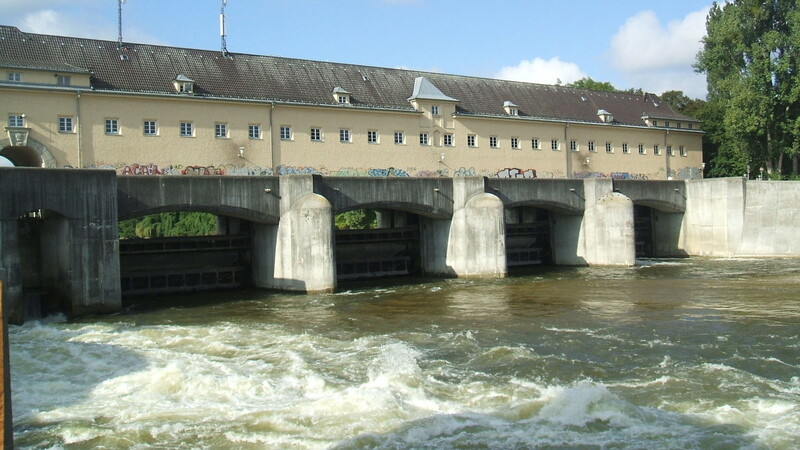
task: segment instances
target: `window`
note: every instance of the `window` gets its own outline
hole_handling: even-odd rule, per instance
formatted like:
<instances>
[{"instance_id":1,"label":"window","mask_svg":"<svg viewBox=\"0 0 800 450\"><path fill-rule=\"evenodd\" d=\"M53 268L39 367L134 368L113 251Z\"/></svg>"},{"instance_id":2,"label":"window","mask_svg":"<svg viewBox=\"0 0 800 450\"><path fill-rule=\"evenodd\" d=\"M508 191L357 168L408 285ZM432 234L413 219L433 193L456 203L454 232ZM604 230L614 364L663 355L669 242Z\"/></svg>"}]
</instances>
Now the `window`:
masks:
<instances>
[{"instance_id":1,"label":"window","mask_svg":"<svg viewBox=\"0 0 800 450\"><path fill-rule=\"evenodd\" d=\"M639 144L638 147L638 153L641 155L645 155L646 153L645 147L643 144Z\"/></svg>"},{"instance_id":2,"label":"window","mask_svg":"<svg viewBox=\"0 0 800 450\"><path fill-rule=\"evenodd\" d=\"M59 124L59 133L72 133L74 129L73 126L73 118L64 116L58 118Z\"/></svg>"},{"instance_id":3,"label":"window","mask_svg":"<svg viewBox=\"0 0 800 450\"><path fill-rule=\"evenodd\" d=\"M397 145L404 145L405 141L404 132L400 131L396 131L395 133L394 131L394 143Z\"/></svg>"},{"instance_id":4,"label":"window","mask_svg":"<svg viewBox=\"0 0 800 450\"><path fill-rule=\"evenodd\" d=\"M665 121L664 126L665 127L670 127L670 123L669 121Z\"/></svg>"},{"instance_id":5,"label":"window","mask_svg":"<svg viewBox=\"0 0 800 450\"><path fill-rule=\"evenodd\" d=\"M180 125L180 136L183 137L192 137L194 136L193 127L193 123L191 122L181 122Z\"/></svg>"},{"instance_id":6,"label":"window","mask_svg":"<svg viewBox=\"0 0 800 450\"><path fill-rule=\"evenodd\" d=\"M623 154L629 154L630 152L629 147L627 143L623 143L622 146L622 150Z\"/></svg>"},{"instance_id":7,"label":"window","mask_svg":"<svg viewBox=\"0 0 800 450\"><path fill-rule=\"evenodd\" d=\"M471 134L467 136L467 146L470 147L476 147L476 135L472 134Z\"/></svg>"},{"instance_id":8,"label":"window","mask_svg":"<svg viewBox=\"0 0 800 450\"><path fill-rule=\"evenodd\" d=\"M226 123L216 123L215 126L215 137L218 138L228 138L228 127Z\"/></svg>"},{"instance_id":9,"label":"window","mask_svg":"<svg viewBox=\"0 0 800 450\"><path fill-rule=\"evenodd\" d=\"M252 125L252 124L248 126L248 135L249 139L261 139L261 129L260 125Z\"/></svg>"},{"instance_id":10,"label":"window","mask_svg":"<svg viewBox=\"0 0 800 450\"><path fill-rule=\"evenodd\" d=\"M341 104L345 104L349 103L349 96L345 95L340 95L338 98L338 102Z\"/></svg>"},{"instance_id":11,"label":"window","mask_svg":"<svg viewBox=\"0 0 800 450\"><path fill-rule=\"evenodd\" d=\"M17 72L11 72L7 73L7 81L14 82L20 82L21 80L21 74Z\"/></svg>"},{"instance_id":12,"label":"window","mask_svg":"<svg viewBox=\"0 0 800 450\"><path fill-rule=\"evenodd\" d=\"M350 130L348 129L340 129L340 142L345 143L347 143L351 142L350 135Z\"/></svg>"},{"instance_id":13,"label":"window","mask_svg":"<svg viewBox=\"0 0 800 450\"><path fill-rule=\"evenodd\" d=\"M587 147L589 152L596 152L595 145L594 141L588 141Z\"/></svg>"},{"instance_id":14,"label":"window","mask_svg":"<svg viewBox=\"0 0 800 450\"><path fill-rule=\"evenodd\" d=\"M279 133L280 139L283 140L291 140L292 138L291 127L289 126L280 126Z\"/></svg>"},{"instance_id":15,"label":"window","mask_svg":"<svg viewBox=\"0 0 800 450\"><path fill-rule=\"evenodd\" d=\"M438 115L440 114L440 110L438 105L434 105L431 107L431 111L432 115Z\"/></svg>"},{"instance_id":16,"label":"window","mask_svg":"<svg viewBox=\"0 0 800 450\"><path fill-rule=\"evenodd\" d=\"M8 117L8 126L11 127L23 127L24 125L24 117L21 115L14 114L10 114Z\"/></svg>"},{"instance_id":17,"label":"window","mask_svg":"<svg viewBox=\"0 0 800 450\"><path fill-rule=\"evenodd\" d=\"M489 140L489 144L491 148L499 148L498 143L498 137L496 136L490 136Z\"/></svg>"},{"instance_id":18,"label":"window","mask_svg":"<svg viewBox=\"0 0 800 450\"><path fill-rule=\"evenodd\" d=\"M691 129L689 130L693 129L693 125L694 124L691 123L687 124L688 129Z\"/></svg>"},{"instance_id":19,"label":"window","mask_svg":"<svg viewBox=\"0 0 800 450\"><path fill-rule=\"evenodd\" d=\"M509 115L514 116L518 116L519 114L519 110L516 108L510 108L509 111Z\"/></svg>"},{"instance_id":20,"label":"window","mask_svg":"<svg viewBox=\"0 0 800 450\"><path fill-rule=\"evenodd\" d=\"M512 137L511 140L511 148L514 149L519 149L520 147L519 142L519 138L515 137Z\"/></svg>"},{"instance_id":21,"label":"window","mask_svg":"<svg viewBox=\"0 0 800 450\"><path fill-rule=\"evenodd\" d=\"M378 132L375 130L369 130L367 133L368 143L373 144L377 144L378 142Z\"/></svg>"},{"instance_id":22,"label":"window","mask_svg":"<svg viewBox=\"0 0 800 450\"><path fill-rule=\"evenodd\" d=\"M419 141L420 145L426 146L429 145L429 135L426 133L420 133L419 137ZM395 138L395 143L398 143L396 136Z\"/></svg>"},{"instance_id":23,"label":"window","mask_svg":"<svg viewBox=\"0 0 800 450\"><path fill-rule=\"evenodd\" d=\"M669 156L674 156L674 150L672 146L670 145L669 144L666 148L666 150Z\"/></svg>"},{"instance_id":24,"label":"window","mask_svg":"<svg viewBox=\"0 0 800 450\"><path fill-rule=\"evenodd\" d=\"M63 86L67 86L71 85L71 78L70 76L60 75L56 75L57 86L58 85Z\"/></svg>"},{"instance_id":25,"label":"window","mask_svg":"<svg viewBox=\"0 0 800 450\"><path fill-rule=\"evenodd\" d=\"M679 152L680 156L685 157L687 156L687 154L685 146L679 146Z\"/></svg>"},{"instance_id":26,"label":"window","mask_svg":"<svg viewBox=\"0 0 800 450\"><path fill-rule=\"evenodd\" d=\"M658 126L658 122L657 120L653 120L652 123L654 127L657 127Z\"/></svg>"},{"instance_id":27,"label":"window","mask_svg":"<svg viewBox=\"0 0 800 450\"><path fill-rule=\"evenodd\" d=\"M572 151L578 151L578 145L576 140L570 140L570 144L569 144L571 152Z\"/></svg>"},{"instance_id":28,"label":"window","mask_svg":"<svg viewBox=\"0 0 800 450\"><path fill-rule=\"evenodd\" d=\"M310 131L310 137L311 141L321 142L322 140L322 136L321 129L319 128L311 128Z\"/></svg>"},{"instance_id":29,"label":"window","mask_svg":"<svg viewBox=\"0 0 800 450\"><path fill-rule=\"evenodd\" d=\"M117 135L120 134L118 119L106 119L105 122L105 134L113 135Z\"/></svg>"},{"instance_id":30,"label":"window","mask_svg":"<svg viewBox=\"0 0 800 450\"><path fill-rule=\"evenodd\" d=\"M145 120L143 123L143 134L147 136L153 136L157 135L158 130L157 127L157 122L155 121L149 120Z\"/></svg>"},{"instance_id":31,"label":"window","mask_svg":"<svg viewBox=\"0 0 800 450\"><path fill-rule=\"evenodd\" d=\"M605 147L606 154L607 153L612 153L614 152L613 145L611 142L606 142Z\"/></svg>"},{"instance_id":32,"label":"window","mask_svg":"<svg viewBox=\"0 0 800 450\"><path fill-rule=\"evenodd\" d=\"M660 155L661 153L661 149L660 151L659 145L654 145L653 148L653 154L656 155Z\"/></svg>"},{"instance_id":33,"label":"window","mask_svg":"<svg viewBox=\"0 0 800 450\"><path fill-rule=\"evenodd\" d=\"M551 142L551 150L555 151L559 150L559 141L556 139L552 139Z\"/></svg>"},{"instance_id":34,"label":"window","mask_svg":"<svg viewBox=\"0 0 800 450\"><path fill-rule=\"evenodd\" d=\"M443 145L446 146L453 146L454 138L453 134L444 134L443 139Z\"/></svg>"},{"instance_id":35,"label":"window","mask_svg":"<svg viewBox=\"0 0 800 450\"><path fill-rule=\"evenodd\" d=\"M532 138L531 142L532 148L532 149L537 150L541 149L541 147L540 140L537 138Z\"/></svg>"},{"instance_id":36,"label":"window","mask_svg":"<svg viewBox=\"0 0 800 450\"><path fill-rule=\"evenodd\" d=\"M679 121L676 125L677 128L680 129L682 128L682 125Z\"/></svg>"},{"instance_id":37,"label":"window","mask_svg":"<svg viewBox=\"0 0 800 450\"><path fill-rule=\"evenodd\" d=\"M184 82L182 83L181 83L179 88L179 92L184 93L193 93L193 82Z\"/></svg>"}]
</instances>

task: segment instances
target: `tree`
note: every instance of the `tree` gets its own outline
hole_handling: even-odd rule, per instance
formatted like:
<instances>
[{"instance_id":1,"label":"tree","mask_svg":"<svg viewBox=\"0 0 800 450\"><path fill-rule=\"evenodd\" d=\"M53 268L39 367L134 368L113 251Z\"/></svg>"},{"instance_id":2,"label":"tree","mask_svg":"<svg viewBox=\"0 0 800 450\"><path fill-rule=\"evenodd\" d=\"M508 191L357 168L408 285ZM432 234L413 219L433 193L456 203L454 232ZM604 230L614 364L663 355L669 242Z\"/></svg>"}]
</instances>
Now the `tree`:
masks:
<instances>
[{"instance_id":1,"label":"tree","mask_svg":"<svg viewBox=\"0 0 800 450\"><path fill-rule=\"evenodd\" d=\"M337 215L334 220L336 228L341 230L350 229L371 229L377 227L377 215L374 210L358 209L356 210L348 211Z\"/></svg>"},{"instance_id":2,"label":"tree","mask_svg":"<svg viewBox=\"0 0 800 450\"><path fill-rule=\"evenodd\" d=\"M614 92L620 92L609 82L602 82L593 80L591 77L585 77L574 82L566 84L567 87L599 91Z\"/></svg>"},{"instance_id":3,"label":"tree","mask_svg":"<svg viewBox=\"0 0 800 450\"><path fill-rule=\"evenodd\" d=\"M764 167L771 176L782 176L784 159L788 157L792 162L791 172L796 175L798 171L797 155L800 144L800 76L798 62L800 47L800 16L796 0L736 0L721 6L714 2L707 20L707 34L703 41L703 48L697 56L696 70L706 73L708 85L708 102L718 108L722 126L719 153L730 161L743 160L753 167Z\"/></svg>"}]
</instances>

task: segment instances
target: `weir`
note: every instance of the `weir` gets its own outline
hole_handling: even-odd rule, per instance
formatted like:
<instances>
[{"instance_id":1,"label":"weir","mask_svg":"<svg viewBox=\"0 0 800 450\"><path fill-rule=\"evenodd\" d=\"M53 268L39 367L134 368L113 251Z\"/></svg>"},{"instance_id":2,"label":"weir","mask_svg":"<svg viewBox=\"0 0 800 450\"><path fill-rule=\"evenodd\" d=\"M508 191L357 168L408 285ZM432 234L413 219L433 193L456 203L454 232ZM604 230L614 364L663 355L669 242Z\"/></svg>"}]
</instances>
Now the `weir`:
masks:
<instances>
[{"instance_id":1,"label":"weir","mask_svg":"<svg viewBox=\"0 0 800 450\"><path fill-rule=\"evenodd\" d=\"M116 176L112 171L15 168L0 168L0 277L4 282L3 294L12 323L60 309L73 316L119 311L122 296L248 286L304 292L335 291L338 280L415 273L432 276L473 277L504 277L512 267L546 263L561 265L633 265L639 256L800 256L800 247L793 238L800 230L800 183L722 179L656 182L603 179L570 180L461 178L352 178L311 175L267 176ZM117 219L165 211L206 211L225 218L227 224L221 236L174 240L118 241ZM383 214L378 231L335 231L333 216L351 209L375 209ZM779 214L769 213L779 204Z\"/></svg>"}]
</instances>

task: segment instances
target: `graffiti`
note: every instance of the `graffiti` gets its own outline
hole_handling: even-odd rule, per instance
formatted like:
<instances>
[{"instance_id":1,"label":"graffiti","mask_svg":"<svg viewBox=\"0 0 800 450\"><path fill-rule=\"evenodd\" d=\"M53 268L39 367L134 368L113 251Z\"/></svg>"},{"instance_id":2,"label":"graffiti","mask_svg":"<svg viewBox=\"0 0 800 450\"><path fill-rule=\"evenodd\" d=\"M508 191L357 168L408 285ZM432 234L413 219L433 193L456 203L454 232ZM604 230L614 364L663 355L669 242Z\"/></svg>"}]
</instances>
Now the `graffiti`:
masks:
<instances>
[{"instance_id":1,"label":"graffiti","mask_svg":"<svg viewBox=\"0 0 800 450\"><path fill-rule=\"evenodd\" d=\"M312 167L288 167L283 165L279 165L277 169L278 175L298 175L319 174L321 173Z\"/></svg>"},{"instance_id":2,"label":"graffiti","mask_svg":"<svg viewBox=\"0 0 800 450\"><path fill-rule=\"evenodd\" d=\"M369 176L378 177L409 177L409 174L405 171L401 169L398 169L391 167L387 169L371 169L367 172Z\"/></svg>"},{"instance_id":3,"label":"graffiti","mask_svg":"<svg viewBox=\"0 0 800 450\"><path fill-rule=\"evenodd\" d=\"M454 177L459 177L476 176L476 171L474 167L470 167L469 169L462 167L461 167L454 172Z\"/></svg>"},{"instance_id":4,"label":"graffiti","mask_svg":"<svg viewBox=\"0 0 800 450\"><path fill-rule=\"evenodd\" d=\"M180 172L184 175L225 175L225 169L221 167L207 166L188 166Z\"/></svg>"},{"instance_id":5,"label":"graffiti","mask_svg":"<svg viewBox=\"0 0 800 450\"><path fill-rule=\"evenodd\" d=\"M587 178L608 178L608 175L604 173L598 172L574 172L573 175L574 178L584 179Z\"/></svg>"},{"instance_id":6,"label":"graffiti","mask_svg":"<svg viewBox=\"0 0 800 450\"><path fill-rule=\"evenodd\" d=\"M415 176L418 177L449 177L449 169L441 169L434 171L430 171L426 170L418 171Z\"/></svg>"},{"instance_id":7,"label":"graffiti","mask_svg":"<svg viewBox=\"0 0 800 450\"><path fill-rule=\"evenodd\" d=\"M627 172L613 172L609 175L612 179L623 180L647 180L649 179L648 175L636 173L632 174Z\"/></svg>"},{"instance_id":8,"label":"graffiti","mask_svg":"<svg viewBox=\"0 0 800 450\"><path fill-rule=\"evenodd\" d=\"M536 170L533 169L523 170L516 168L506 168L499 171L494 175L498 178L537 178Z\"/></svg>"}]
</instances>

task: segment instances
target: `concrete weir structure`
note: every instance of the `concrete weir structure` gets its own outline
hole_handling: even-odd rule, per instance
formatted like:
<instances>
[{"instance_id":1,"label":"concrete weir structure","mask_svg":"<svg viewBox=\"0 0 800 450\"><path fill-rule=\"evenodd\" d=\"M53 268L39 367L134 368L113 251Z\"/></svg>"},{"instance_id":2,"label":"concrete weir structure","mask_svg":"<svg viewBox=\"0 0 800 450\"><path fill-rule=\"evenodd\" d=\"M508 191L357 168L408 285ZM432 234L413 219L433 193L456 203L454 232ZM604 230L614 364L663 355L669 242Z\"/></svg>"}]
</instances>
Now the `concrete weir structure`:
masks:
<instances>
[{"instance_id":1,"label":"concrete weir structure","mask_svg":"<svg viewBox=\"0 0 800 450\"><path fill-rule=\"evenodd\" d=\"M505 277L514 255L546 252L548 262L558 265L635 265L637 255L661 257L699 256L800 256L800 246L794 238L800 229L800 183L749 181L737 178L682 181L647 181L595 179L499 179L479 177L425 178L322 177L318 175L258 176L116 176L113 171L99 170L0 168L0 270L5 304L14 322L58 309L74 315L114 312L121 308L120 255L117 220L165 211L204 211L223 217L227 228L247 249L247 283L257 287L304 292L327 292L336 290L338 252L334 216L351 209L375 209L383 212L382 226L396 226L415 240L413 246L419 272L427 275L461 277ZM362 247L349 248L351 258ZM378 240L368 245L383 246Z\"/></svg>"}]
</instances>

